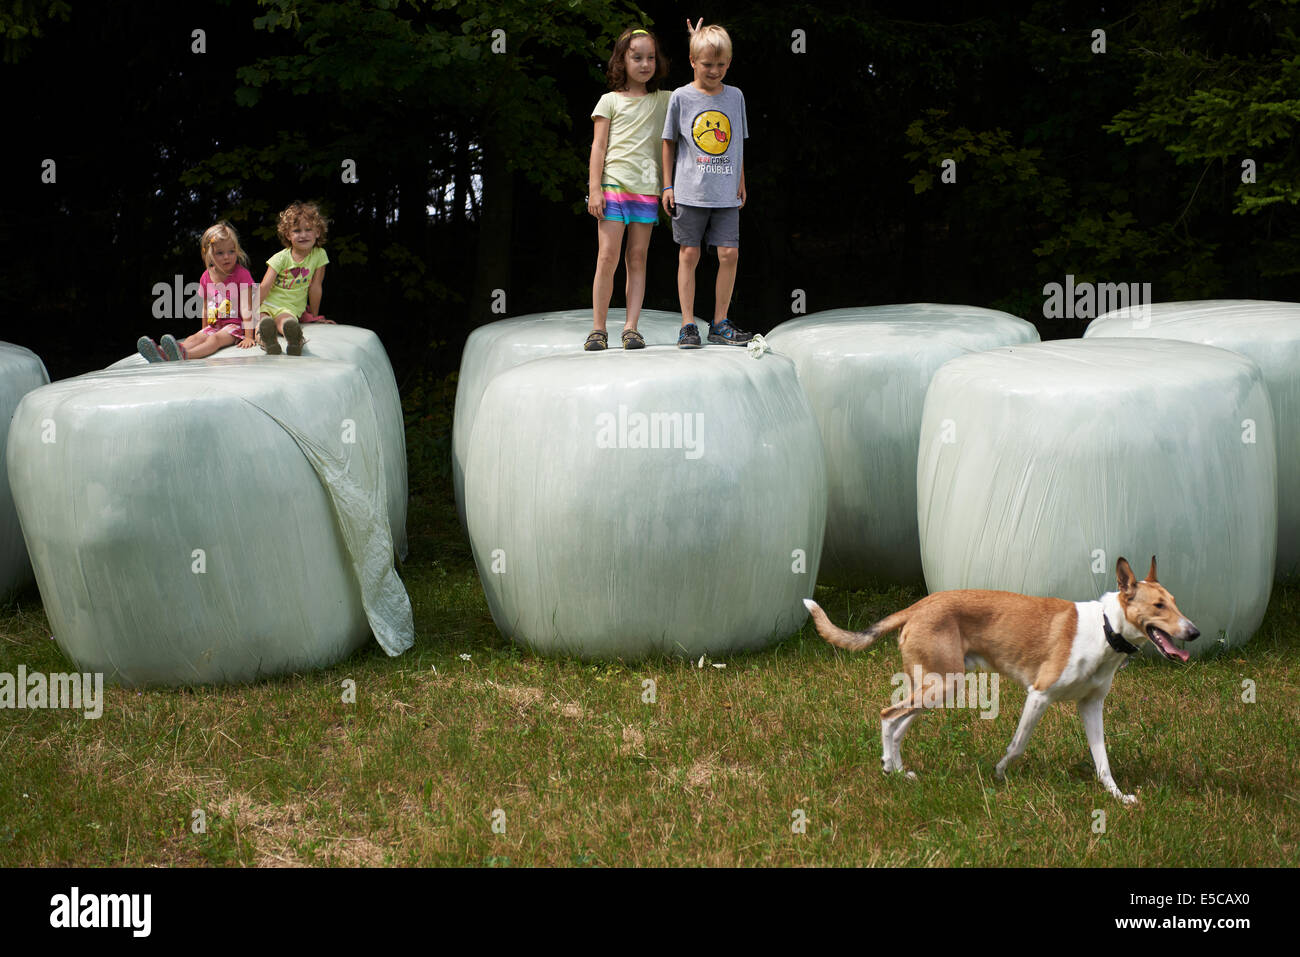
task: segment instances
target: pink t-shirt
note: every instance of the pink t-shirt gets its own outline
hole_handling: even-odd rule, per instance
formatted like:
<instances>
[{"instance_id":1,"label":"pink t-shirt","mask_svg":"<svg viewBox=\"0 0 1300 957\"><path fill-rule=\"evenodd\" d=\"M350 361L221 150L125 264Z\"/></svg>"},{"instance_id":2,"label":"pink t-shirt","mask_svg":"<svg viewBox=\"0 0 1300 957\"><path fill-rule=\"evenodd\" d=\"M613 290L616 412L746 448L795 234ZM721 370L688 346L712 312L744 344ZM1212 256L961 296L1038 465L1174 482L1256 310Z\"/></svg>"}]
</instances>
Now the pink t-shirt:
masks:
<instances>
[{"instance_id":1,"label":"pink t-shirt","mask_svg":"<svg viewBox=\"0 0 1300 957\"><path fill-rule=\"evenodd\" d=\"M205 270L199 282L200 290L204 300L204 313L203 320L205 326L232 323L238 325L241 319L240 310L240 285L252 286L254 281L249 271L243 265L237 265L224 282L215 282L210 279L208 270Z\"/></svg>"}]
</instances>

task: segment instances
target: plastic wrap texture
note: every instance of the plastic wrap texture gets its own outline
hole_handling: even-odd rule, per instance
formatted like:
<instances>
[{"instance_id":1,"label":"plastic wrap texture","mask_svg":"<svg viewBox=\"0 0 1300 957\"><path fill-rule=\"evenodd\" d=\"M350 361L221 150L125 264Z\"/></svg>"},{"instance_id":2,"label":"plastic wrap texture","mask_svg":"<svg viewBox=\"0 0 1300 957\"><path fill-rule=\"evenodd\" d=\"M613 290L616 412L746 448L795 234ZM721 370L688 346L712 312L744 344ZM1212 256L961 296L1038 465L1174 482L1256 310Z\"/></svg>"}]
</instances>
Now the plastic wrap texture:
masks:
<instances>
[{"instance_id":1,"label":"plastic wrap texture","mask_svg":"<svg viewBox=\"0 0 1300 957\"><path fill-rule=\"evenodd\" d=\"M919 303L831 310L784 322L765 337L772 349L793 359L817 420L825 449L828 489L826 536L819 574L822 582L855 588L871 581L916 582L922 578L920 544L916 526L916 466L923 404L931 376L947 360L966 353L1038 340L1034 325L1009 314L971 306Z\"/></svg>"},{"instance_id":2,"label":"plastic wrap texture","mask_svg":"<svg viewBox=\"0 0 1300 957\"><path fill-rule=\"evenodd\" d=\"M792 632L807 618L801 599L813 593L824 525L826 491L822 449L812 413L789 360L771 354L757 359L731 346L685 352L673 347L538 359L492 378L483 394L465 468L470 542L493 617L503 634L540 652L626 660L657 653L693 656L759 648Z\"/></svg>"},{"instance_id":3,"label":"plastic wrap texture","mask_svg":"<svg viewBox=\"0 0 1300 957\"><path fill-rule=\"evenodd\" d=\"M1269 390L1275 424L1278 461L1279 515L1276 576L1278 580L1300 580L1300 303L1261 301L1222 300L1161 303L1149 306L1145 311L1131 308L1108 313L1090 323L1084 337L1131 337L1175 339L1215 346L1247 355L1260 366Z\"/></svg>"},{"instance_id":4,"label":"plastic wrap texture","mask_svg":"<svg viewBox=\"0 0 1300 957\"><path fill-rule=\"evenodd\" d=\"M406 519L408 504L408 476L403 409L395 377L384 346L374 331L362 327L339 324L313 323L304 327L306 340L302 356L351 362L360 369L373 395L383 444L386 483L391 532L398 556L404 560L408 554ZM248 350L229 346L203 361L242 359L264 356L260 348ZM132 368L148 366L146 360L137 353L116 362L108 368Z\"/></svg>"},{"instance_id":5,"label":"plastic wrap texture","mask_svg":"<svg viewBox=\"0 0 1300 957\"><path fill-rule=\"evenodd\" d=\"M410 602L394 568L384 487L384 455L371 391L357 365L320 359L265 357L164 364L94 373L36 389L20 402L8 440L9 478L41 593L58 644L77 666L128 685L227 682L329 665L359 647L371 631L389 655L409 648L414 636Z\"/></svg>"},{"instance_id":6,"label":"plastic wrap texture","mask_svg":"<svg viewBox=\"0 0 1300 957\"><path fill-rule=\"evenodd\" d=\"M482 395L488 384L499 373L527 361L548 356L583 352L586 337L593 327L592 310L588 308L528 315L502 320L478 327L467 338L459 371L454 413L452 442L454 491L461 525L466 528L464 486L464 466L474 422ZM648 345L675 344L681 327L681 314L653 310L642 310L637 327ZM610 351L621 349L621 336L626 316L625 309L610 309L607 318ZM707 333L708 323L697 320L703 338Z\"/></svg>"},{"instance_id":7,"label":"plastic wrap texture","mask_svg":"<svg viewBox=\"0 0 1300 957\"><path fill-rule=\"evenodd\" d=\"M0 421L7 432L0 436L0 599L29 583L33 575L7 476L5 439L14 413L22 397L28 392L49 382L48 374L41 360L26 347L0 342Z\"/></svg>"},{"instance_id":8,"label":"plastic wrap texture","mask_svg":"<svg viewBox=\"0 0 1300 957\"><path fill-rule=\"evenodd\" d=\"M1122 555L1142 574L1155 554L1160 578L1203 636L1185 647L1196 655L1217 649L1220 634L1230 646L1247 640L1263 620L1274 572L1277 486L1272 413L1261 370L1251 359L1221 349L1169 340L1112 340L1097 338L1002 348L951 360L935 373L925 402L917 476L918 520L928 589L989 588L1082 601L1115 589L1115 563Z\"/></svg>"}]
</instances>

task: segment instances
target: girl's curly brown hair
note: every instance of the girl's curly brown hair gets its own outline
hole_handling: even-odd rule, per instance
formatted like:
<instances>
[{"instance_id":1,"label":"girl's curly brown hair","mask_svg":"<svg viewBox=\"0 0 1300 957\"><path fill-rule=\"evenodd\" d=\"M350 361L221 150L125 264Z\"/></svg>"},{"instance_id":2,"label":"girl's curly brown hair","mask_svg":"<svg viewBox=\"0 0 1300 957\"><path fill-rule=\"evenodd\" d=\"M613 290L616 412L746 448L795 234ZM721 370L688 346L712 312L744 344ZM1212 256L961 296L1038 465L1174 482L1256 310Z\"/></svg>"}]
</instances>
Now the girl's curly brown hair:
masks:
<instances>
[{"instance_id":1,"label":"girl's curly brown hair","mask_svg":"<svg viewBox=\"0 0 1300 957\"><path fill-rule=\"evenodd\" d=\"M315 244L318 248L325 244L328 228L328 223L316 204L295 202L286 207L279 215L277 231L282 244L288 249L292 244L290 234L299 221L305 221L307 228L314 229L317 235Z\"/></svg>"},{"instance_id":2,"label":"girl's curly brown hair","mask_svg":"<svg viewBox=\"0 0 1300 957\"><path fill-rule=\"evenodd\" d=\"M624 31L617 39L607 67L606 74L610 90L618 91L624 89L627 85L625 57L632 40L639 36L646 36L654 43L656 68L654 74L646 84L647 92L654 92L658 90L660 81L667 76L669 67L668 59L663 55L658 39L652 32L640 27L633 27Z\"/></svg>"}]
</instances>

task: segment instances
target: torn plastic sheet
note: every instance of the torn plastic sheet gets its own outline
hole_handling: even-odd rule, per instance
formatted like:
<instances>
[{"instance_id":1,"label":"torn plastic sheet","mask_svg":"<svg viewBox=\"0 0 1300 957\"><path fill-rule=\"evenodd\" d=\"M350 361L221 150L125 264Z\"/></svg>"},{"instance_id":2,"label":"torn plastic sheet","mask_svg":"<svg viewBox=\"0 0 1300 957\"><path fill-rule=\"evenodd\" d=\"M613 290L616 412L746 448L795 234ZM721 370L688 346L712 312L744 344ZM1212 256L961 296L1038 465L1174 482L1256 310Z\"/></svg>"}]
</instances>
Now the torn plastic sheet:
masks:
<instances>
[{"instance_id":1,"label":"torn plastic sheet","mask_svg":"<svg viewBox=\"0 0 1300 957\"><path fill-rule=\"evenodd\" d=\"M362 645L371 632L390 656L413 644L411 604L393 566L380 435L371 391L356 365L306 357L281 361L253 358L153 365L137 369L107 370L37 388L20 402L8 448L10 481L44 603L60 648L83 670L103 671L124 684L236 682L331 664ZM55 441L41 442L37 425L54 423Z\"/></svg>"}]
</instances>

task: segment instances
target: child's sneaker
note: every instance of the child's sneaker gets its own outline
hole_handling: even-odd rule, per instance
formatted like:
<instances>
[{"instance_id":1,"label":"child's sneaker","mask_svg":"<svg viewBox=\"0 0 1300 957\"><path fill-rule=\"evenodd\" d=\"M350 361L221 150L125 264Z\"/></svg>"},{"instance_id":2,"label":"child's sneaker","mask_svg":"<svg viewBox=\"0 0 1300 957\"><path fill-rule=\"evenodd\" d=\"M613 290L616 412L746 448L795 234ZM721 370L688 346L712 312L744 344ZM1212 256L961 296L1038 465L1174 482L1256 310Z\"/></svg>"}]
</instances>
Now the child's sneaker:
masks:
<instances>
[{"instance_id":1,"label":"child's sneaker","mask_svg":"<svg viewBox=\"0 0 1300 957\"><path fill-rule=\"evenodd\" d=\"M281 355L281 349L278 341L276 325L274 319L268 316L259 322L258 334L263 350L269 355Z\"/></svg>"},{"instance_id":2,"label":"child's sneaker","mask_svg":"<svg viewBox=\"0 0 1300 957\"><path fill-rule=\"evenodd\" d=\"M694 322L681 327L677 344L679 348L687 349L694 348L700 348L702 344L698 329Z\"/></svg>"},{"instance_id":3,"label":"child's sneaker","mask_svg":"<svg viewBox=\"0 0 1300 957\"><path fill-rule=\"evenodd\" d=\"M141 336L137 342L137 348L139 352L148 362L153 363L165 361L163 356L159 349L158 345L149 337Z\"/></svg>"},{"instance_id":4,"label":"child's sneaker","mask_svg":"<svg viewBox=\"0 0 1300 957\"><path fill-rule=\"evenodd\" d=\"M733 325L728 318L711 324L708 341L714 343L733 345L744 345L752 339L754 334L740 330Z\"/></svg>"},{"instance_id":5,"label":"child's sneaker","mask_svg":"<svg viewBox=\"0 0 1300 957\"><path fill-rule=\"evenodd\" d=\"M168 361L179 361L185 358L185 351L183 346L170 334L165 334L160 341L161 352Z\"/></svg>"},{"instance_id":6,"label":"child's sneaker","mask_svg":"<svg viewBox=\"0 0 1300 957\"><path fill-rule=\"evenodd\" d=\"M287 355L292 356L301 356L303 347L304 338L299 321L294 319L286 319L283 329L287 342Z\"/></svg>"}]
</instances>

